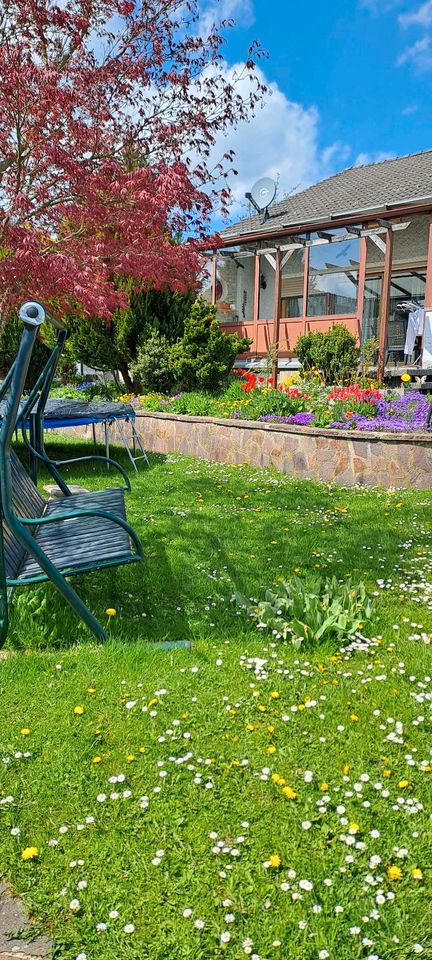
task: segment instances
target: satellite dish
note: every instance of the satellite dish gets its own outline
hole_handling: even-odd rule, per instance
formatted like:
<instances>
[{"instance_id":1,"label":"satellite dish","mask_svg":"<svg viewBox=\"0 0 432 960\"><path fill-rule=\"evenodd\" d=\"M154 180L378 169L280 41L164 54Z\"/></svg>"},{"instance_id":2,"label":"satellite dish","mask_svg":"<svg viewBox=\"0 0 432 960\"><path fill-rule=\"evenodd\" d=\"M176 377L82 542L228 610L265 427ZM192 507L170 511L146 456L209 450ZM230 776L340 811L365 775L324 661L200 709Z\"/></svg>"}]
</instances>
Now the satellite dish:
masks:
<instances>
[{"instance_id":1,"label":"satellite dish","mask_svg":"<svg viewBox=\"0 0 432 960\"><path fill-rule=\"evenodd\" d=\"M246 193L246 197L249 201L259 213L264 213L264 220L268 219L268 208L274 200L276 194L277 186L274 180L268 177L263 177L256 182L250 192Z\"/></svg>"}]
</instances>

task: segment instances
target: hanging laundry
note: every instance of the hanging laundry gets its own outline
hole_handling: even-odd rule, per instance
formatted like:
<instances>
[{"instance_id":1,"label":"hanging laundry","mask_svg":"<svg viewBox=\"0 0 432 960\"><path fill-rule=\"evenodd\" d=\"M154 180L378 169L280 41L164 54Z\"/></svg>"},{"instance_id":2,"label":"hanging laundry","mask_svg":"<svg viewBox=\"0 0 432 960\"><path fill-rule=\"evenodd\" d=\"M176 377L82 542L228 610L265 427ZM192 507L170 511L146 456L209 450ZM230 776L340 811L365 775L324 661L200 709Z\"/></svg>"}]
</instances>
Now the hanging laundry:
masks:
<instances>
[{"instance_id":1,"label":"hanging laundry","mask_svg":"<svg viewBox=\"0 0 432 960\"><path fill-rule=\"evenodd\" d=\"M408 320L407 331L404 349L404 355L411 355L414 349L415 341L418 336L422 336L424 327L424 320L425 312L423 308L417 308L409 313Z\"/></svg>"}]
</instances>

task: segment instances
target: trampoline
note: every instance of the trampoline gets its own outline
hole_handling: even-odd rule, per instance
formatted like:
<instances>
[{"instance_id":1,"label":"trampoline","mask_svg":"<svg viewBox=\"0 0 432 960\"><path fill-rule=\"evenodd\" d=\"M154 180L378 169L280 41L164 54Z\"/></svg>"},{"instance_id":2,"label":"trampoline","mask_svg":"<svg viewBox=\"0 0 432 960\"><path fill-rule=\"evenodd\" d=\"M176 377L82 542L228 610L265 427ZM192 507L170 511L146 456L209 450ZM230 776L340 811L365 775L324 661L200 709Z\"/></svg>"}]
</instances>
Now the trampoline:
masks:
<instances>
[{"instance_id":1,"label":"trampoline","mask_svg":"<svg viewBox=\"0 0 432 960\"><path fill-rule=\"evenodd\" d=\"M123 445L134 468L137 472L137 462L143 460L148 464L148 459L140 436L137 432L135 424L136 414L134 409L129 403L86 401L71 399L48 399L46 403L43 424L45 430L63 429L84 426L92 426L93 440L96 445L96 425L102 425L104 432L104 439L106 456L110 457L110 428L115 423ZM34 414L30 413L27 423L32 435L32 421ZM0 418L3 414L4 401L0 406ZM23 426L18 419L17 428ZM130 428L128 437L127 427Z\"/></svg>"}]
</instances>

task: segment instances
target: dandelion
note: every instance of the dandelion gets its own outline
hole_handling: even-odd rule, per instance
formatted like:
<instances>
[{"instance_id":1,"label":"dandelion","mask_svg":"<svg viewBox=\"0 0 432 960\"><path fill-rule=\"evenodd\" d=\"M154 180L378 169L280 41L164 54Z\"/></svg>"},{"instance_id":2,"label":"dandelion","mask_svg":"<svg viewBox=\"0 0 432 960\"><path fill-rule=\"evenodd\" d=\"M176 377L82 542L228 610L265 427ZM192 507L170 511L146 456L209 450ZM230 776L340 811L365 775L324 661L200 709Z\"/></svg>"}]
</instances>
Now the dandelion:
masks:
<instances>
[{"instance_id":1,"label":"dandelion","mask_svg":"<svg viewBox=\"0 0 432 960\"><path fill-rule=\"evenodd\" d=\"M39 849L34 846L25 848L22 852L21 857L22 861L27 861L35 859L39 856Z\"/></svg>"},{"instance_id":2,"label":"dandelion","mask_svg":"<svg viewBox=\"0 0 432 960\"><path fill-rule=\"evenodd\" d=\"M414 868L411 872L411 873L412 878L419 881L423 879L423 874L420 868Z\"/></svg>"},{"instance_id":3,"label":"dandelion","mask_svg":"<svg viewBox=\"0 0 432 960\"><path fill-rule=\"evenodd\" d=\"M69 909L73 912L75 912L75 913L79 911L81 906L79 899L75 898L74 898L70 901L69 905Z\"/></svg>"},{"instance_id":4,"label":"dandelion","mask_svg":"<svg viewBox=\"0 0 432 960\"><path fill-rule=\"evenodd\" d=\"M110 618L116 616L117 611L115 610L117 609L113 608L110 607L105 610L106 615Z\"/></svg>"},{"instance_id":5,"label":"dandelion","mask_svg":"<svg viewBox=\"0 0 432 960\"><path fill-rule=\"evenodd\" d=\"M394 865L387 868L387 874L390 880L396 881L401 880L403 875L400 867Z\"/></svg>"},{"instance_id":6,"label":"dandelion","mask_svg":"<svg viewBox=\"0 0 432 960\"><path fill-rule=\"evenodd\" d=\"M123 932L130 935L131 934L135 932L135 925L132 923L126 923L123 928Z\"/></svg>"},{"instance_id":7,"label":"dandelion","mask_svg":"<svg viewBox=\"0 0 432 960\"><path fill-rule=\"evenodd\" d=\"M29 735L31 731L30 728L26 727L23 727L20 731L21 735L23 736L27 736Z\"/></svg>"},{"instance_id":8,"label":"dandelion","mask_svg":"<svg viewBox=\"0 0 432 960\"><path fill-rule=\"evenodd\" d=\"M285 786L284 788L283 786L282 792L286 799L291 800L292 800L296 799L297 795L295 791L289 786Z\"/></svg>"},{"instance_id":9,"label":"dandelion","mask_svg":"<svg viewBox=\"0 0 432 960\"><path fill-rule=\"evenodd\" d=\"M75 715L80 716L84 714L85 710L85 709L82 705L78 705L76 706L75 706L73 711Z\"/></svg>"},{"instance_id":10,"label":"dandelion","mask_svg":"<svg viewBox=\"0 0 432 960\"><path fill-rule=\"evenodd\" d=\"M329 952L325 949L323 949L318 952L318 956L319 960L327 960L327 957L328 959L330 955Z\"/></svg>"},{"instance_id":11,"label":"dandelion","mask_svg":"<svg viewBox=\"0 0 432 960\"><path fill-rule=\"evenodd\" d=\"M198 918L194 921L194 926L197 930L201 930L204 929L205 923L204 919Z\"/></svg>"},{"instance_id":12,"label":"dandelion","mask_svg":"<svg viewBox=\"0 0 432 960\"><path fill-rule=\"evenodd\" d=\"M92 763L96 765L102 762L102 757L98 755L92 759Z\"/></svg>"},{"instance_id":13,"label":"dandelion","mask_svg":"<svg viewBox=\"0 0 432 960\"><path fill-rule=\"evenodd\" d=\"M103 932L107 930L108 928L108 924L105 922L98 922L96 925L96 931L99 932Z\"/></svg>"},{"instance_id":14,"label":"dandelion","mask_svg":"<svg viewBox=\"0 0 432 960\"><path fill-rule=\"evenodd\" d=\"M231 935L230 931L226 930L221 933L220 938L221 943L228 943L231 939Z\"/></svg>"},{"instance_id":15,"label":"dandelion","mask_svg":"<svg viewBox=\"0 0 432 960\"><path fill-rule=\"evenodd\" d=\"M279 855L278 854L274 854L270 856L269 860L269 864L271 868L279 868L281 865L282 861Z\"/></svg>"},{"instance_id":16,"label":"dandelion","mask_svg":"<svg viewBox=\"0 0 432 960\"><path fill-rule=\"evenodd\" d=\"M113 920L118 919L119 915L119 911L115 909L112 909L108 915L110 917L108 918Z\"/></svg>"},{"instance_id":17,"label":"dandelion","mask_svg":"<svg viewBox=\"0 0 432 960\"><path fill-rule=\"evenodd\" d=\"M187 919L191 917L193 912L191 908L185 908L182 913L182 916Z\"/></svg>"}]
</instances>

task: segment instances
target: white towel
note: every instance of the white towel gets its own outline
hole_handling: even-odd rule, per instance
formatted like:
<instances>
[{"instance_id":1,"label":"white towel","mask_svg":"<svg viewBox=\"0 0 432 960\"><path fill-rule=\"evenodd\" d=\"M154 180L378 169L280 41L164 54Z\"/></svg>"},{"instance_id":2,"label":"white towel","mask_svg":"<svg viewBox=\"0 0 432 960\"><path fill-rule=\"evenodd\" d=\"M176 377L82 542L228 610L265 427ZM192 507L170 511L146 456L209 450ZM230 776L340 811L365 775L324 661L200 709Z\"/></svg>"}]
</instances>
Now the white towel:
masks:
<instances>
[{"instance_id":1,"label":"white towel","mask_svg":"<svg viewBox=\"0 0 432 960\"><path fill-rule=\"evenodd\" d=\"M408 318L408 322L406 338L404 349L404 355L410 355L413 353L416 337L423 335L424 323L424 316L425 312L423 308L419 308L414 311L410 312Z\"/></svg>"}]
</instances>

